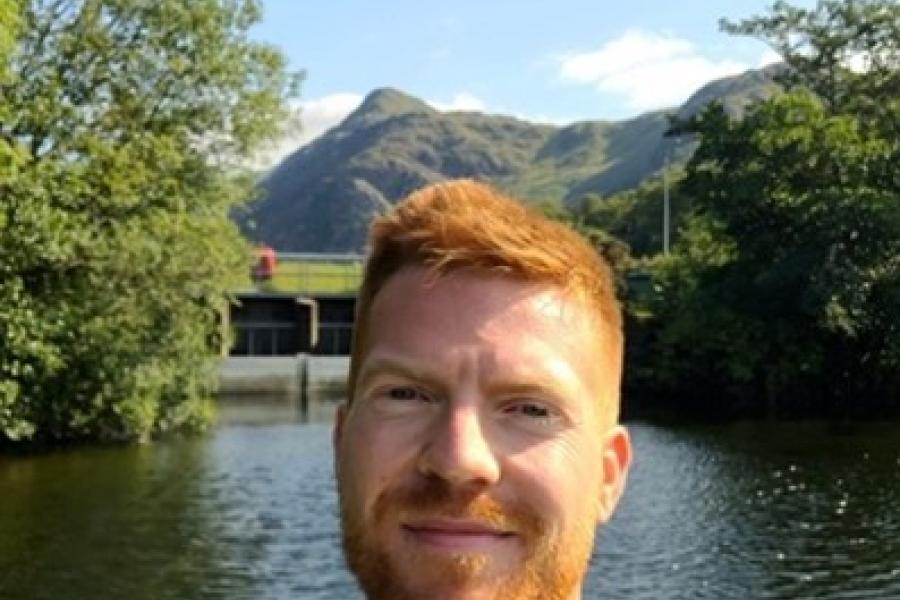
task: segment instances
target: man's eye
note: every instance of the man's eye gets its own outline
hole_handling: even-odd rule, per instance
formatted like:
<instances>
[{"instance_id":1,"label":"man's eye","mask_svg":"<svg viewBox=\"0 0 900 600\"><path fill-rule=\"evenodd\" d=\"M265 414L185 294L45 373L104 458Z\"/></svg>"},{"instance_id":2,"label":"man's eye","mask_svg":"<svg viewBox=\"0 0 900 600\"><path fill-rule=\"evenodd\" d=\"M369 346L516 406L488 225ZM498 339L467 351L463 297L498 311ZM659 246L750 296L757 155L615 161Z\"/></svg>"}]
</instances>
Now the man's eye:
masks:
<instances>
[{"instance_id":1,"label":"man's eye","mask_svg":"<svg viewBox=\"0 0 900 600\"><path fill-rule=\"evenodd\" d=\"M511 415L519 415L532 418L541 419L546 419L551 416L551 412L548 408L534 403L519 403L506 407L505 412Z\"/></svg>"},{"instance_id":2,"label":"man's eye","mask_svg":"<svg viewBox=\"0 0 900 600\"><path fill-rule=\"evenodd\" d=\"M417 400L428 401L428 397L423 394L417 389L410 387L394 387L387 390L387 396L394 400L408 401Z\"/></svg>"}]
</instances>

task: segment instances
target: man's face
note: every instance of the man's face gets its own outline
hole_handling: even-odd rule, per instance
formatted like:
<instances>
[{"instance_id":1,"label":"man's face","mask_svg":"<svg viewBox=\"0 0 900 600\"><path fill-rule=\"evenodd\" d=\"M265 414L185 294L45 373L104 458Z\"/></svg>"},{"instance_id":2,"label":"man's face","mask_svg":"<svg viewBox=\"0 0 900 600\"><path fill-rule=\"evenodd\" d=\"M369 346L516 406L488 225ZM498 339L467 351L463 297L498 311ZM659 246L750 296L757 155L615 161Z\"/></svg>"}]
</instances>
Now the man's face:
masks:
<instances>
[{"instance_id":1,"label":"man's face","mask_svg":"<svg viewBox=\"0 0 900 600\"><path fill-rule=\"evenodd\" d=\"M460 272L430 280L422 269L409 267L394 275L374 299L351 406L339 410L334 433L345 550L350 565L370 599L451 598L578 598L597 524L608 518L622 490L631 452L626 432L604 412L617 397L618 374L605 366L615 363L590 311L555 288Z\"/></svg>"}]
</instances>

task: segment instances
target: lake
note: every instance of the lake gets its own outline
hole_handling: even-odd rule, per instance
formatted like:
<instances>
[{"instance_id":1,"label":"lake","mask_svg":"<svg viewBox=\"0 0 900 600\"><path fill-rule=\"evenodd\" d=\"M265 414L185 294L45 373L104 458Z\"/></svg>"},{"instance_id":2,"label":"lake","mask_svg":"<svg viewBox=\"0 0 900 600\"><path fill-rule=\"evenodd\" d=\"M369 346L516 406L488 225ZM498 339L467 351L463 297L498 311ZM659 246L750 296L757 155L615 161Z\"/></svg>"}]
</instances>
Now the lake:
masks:
<instances>
[{"instance_id":1,"label":"lake","mask_svg":"<svg viewBox=\"0 0 900 600\"><path fill-rule=\"evenodd\" d=\"M142 599L351 599L360 597L344 567L340 549L330 443L330 407L325 406L310 420L277 404L232 406L223 411L223 422L207 437L173 440L141 447L81 448L32 457L0 457L0 598L33 600ZM637 457L623 501L613 521L601 530L584 597L631 600L688 599L900 599L900 424L829 425L824 423L667 426L631 422Z\"/></svg>"}]
</instances>

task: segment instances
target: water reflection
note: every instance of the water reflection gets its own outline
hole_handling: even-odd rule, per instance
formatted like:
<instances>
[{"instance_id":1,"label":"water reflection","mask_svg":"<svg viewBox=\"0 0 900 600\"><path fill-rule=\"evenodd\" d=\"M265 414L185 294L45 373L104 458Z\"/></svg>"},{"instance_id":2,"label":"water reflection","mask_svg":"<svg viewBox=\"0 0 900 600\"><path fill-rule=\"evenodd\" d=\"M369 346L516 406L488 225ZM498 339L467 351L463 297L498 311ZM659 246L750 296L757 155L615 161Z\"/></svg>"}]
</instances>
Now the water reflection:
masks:
<instances>
[{"instance_id":1,"label":"water reflection","mask_svg":"<svg viewBox=\"0 0 900 600\"><path fill-rule=\"evenodd\" d=\"M209 438L176 440L140 448L81 449L37 457L0 459L0 598L277 599L359 598L343 566L340 552L330 446L332 402L319 402L307 416L271 398L268 402L230 402L221 410L222 426ZM827 599L900 597L900 523L895 508L900 498L900 426L872 425L834 431L823 425L748 425L732 427L661 427L631 424L638 456L620 512L600 536L585 596L627 600L686 599Z\"/></svg>"},{"instance_id":2,"label":"water reflection","mask_svg":"<svg viewBox=\"0 0 900 600\"><path fill-rule=\"evenodd\" d=\"M823 424L751 424L731 427L667 429L645 426L632 427L639 458L621 510L609 528L602 532L598 565L593 574L605 598L695 598L828 599L900 597L898 522L895 509L900 496L900 445L897 425L866 425L836 431Z\"/></svg>"},{"instance_id":3,"label":"water reflection","mask_svg":"<svg viewBox=\"0 0 900 600\"><path fill-rule=\"evenodd\" d=\"M342 401L342 397L325 390L312 389L303 404L294 394L239 394L233 393L220 396L217 406L216 422L221 427L236 425L271 425L289 423L332 423L337 405Z\"/></svg>"},{"instance_id":4,"label":"water reflection","mask_svg":"<svg viewBox=\"0 0 900 600\"><path fill-rule=\"evenodd\" d=\"M22 458L0 463L0 487L3 491L0 525L0 597L37 599L80 598L195 598L195 591L203 589L231 549L215 540L218 515L211 511L220 489L205 485L204 477L209 471L209 449L204 443L184 442L148 447L79 450L40 457ZM251 580L229 576L229 586L239 597Z\"/></svg>"}]
</instances>

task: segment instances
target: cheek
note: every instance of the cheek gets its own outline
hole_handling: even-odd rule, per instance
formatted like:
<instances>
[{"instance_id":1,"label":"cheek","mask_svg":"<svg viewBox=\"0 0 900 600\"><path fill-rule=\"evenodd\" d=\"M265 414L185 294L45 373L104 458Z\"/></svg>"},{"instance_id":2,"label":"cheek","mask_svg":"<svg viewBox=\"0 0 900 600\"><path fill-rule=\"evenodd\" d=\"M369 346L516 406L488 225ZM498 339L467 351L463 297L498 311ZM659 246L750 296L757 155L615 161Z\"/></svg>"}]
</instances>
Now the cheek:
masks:
<instances>
[{"instance_id":1,"label":"cheek","mask_svg":"<svg viewBox=\"0 0 900 600\"><path fill-rule=\"evenodd\" d=\"M339 458L341 462L341 476L345 488L353 494L359 502L371 506L380 492L406 477L415 464L414 457L417 448L414 433L402 423L398 423L393 426L387 426L365 414L352 415L346 424Z\"/></svg>"},{"instance_id":2,"label":"cheek","mask_svg":"<svg viewBox=\"0 0 900 600\"><path fill-rule=\"evenodd\" d=\"M523 502L527 502L547 518L557 522L560 527L569 528L572 523L579 522L596 514L602 471L599 445L572 436L568 438L530 447L510 460L509 479L520 480L515 493Z\"/></svg>"}]
</instances>

